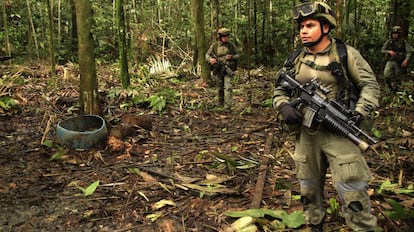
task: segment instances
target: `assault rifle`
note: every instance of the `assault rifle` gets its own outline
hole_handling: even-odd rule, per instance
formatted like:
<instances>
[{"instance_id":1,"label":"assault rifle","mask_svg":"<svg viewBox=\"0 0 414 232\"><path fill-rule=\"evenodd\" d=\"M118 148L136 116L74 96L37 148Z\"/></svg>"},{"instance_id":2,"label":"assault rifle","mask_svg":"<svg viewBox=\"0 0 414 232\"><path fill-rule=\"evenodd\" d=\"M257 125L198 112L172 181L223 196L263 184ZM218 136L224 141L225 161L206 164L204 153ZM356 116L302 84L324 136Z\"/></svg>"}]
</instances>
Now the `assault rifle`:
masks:
<instances>
[{"instance_id":1,"label":"assault rifle","mask_svg":"<svg viewBox=\"0 0 414 232\"><path fill-rule=\"evenodd\" d=\"M216 66L217 70L219 68L223 68L224 71L230 76L234 76L234 72L227 64L220 60L214 52L213 53L212 51L211 56L217 60L217 68ZM214 69L214 64L212 68Z\"/></svg>"},{"instance_id":2,"label":"assault rifle","mask_svg":"<svg viewBox=\"0 0 414 232\"><path fill-rule=\"evenodd\" d=\"M285 71L281 71L277 84L288 88L291 90L298 90L299 97L288 104L294 107L302 103L309 108L309 115L305 115L310 123L304 126L310 127L312 122L315 122L328 127L330 129L348 138L363 151L367 151L370 145L358 137L362 136L368 139L370 144L374 144L378 142L364 131L358 127L355 118L356 113L334 99L327 100L325 95L331 91L325 88L315 79L303 85L290 76Z\"/></svg>"}]
</instances>

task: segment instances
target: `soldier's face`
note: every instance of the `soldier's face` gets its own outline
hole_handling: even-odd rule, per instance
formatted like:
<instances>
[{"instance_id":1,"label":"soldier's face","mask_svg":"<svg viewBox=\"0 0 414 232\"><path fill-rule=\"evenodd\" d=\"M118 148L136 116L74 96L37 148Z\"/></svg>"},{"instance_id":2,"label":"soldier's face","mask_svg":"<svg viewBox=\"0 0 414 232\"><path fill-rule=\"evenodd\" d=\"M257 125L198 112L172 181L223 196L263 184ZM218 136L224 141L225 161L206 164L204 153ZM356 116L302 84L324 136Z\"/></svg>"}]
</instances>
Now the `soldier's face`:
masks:
<instances>
[{"instance_id":1,"label":"soldier's face","mask_svg":"<svg viewBox=\"0 0 414 232\"><path fill-rule=\"evenodd\" d=\"M220 39L223 43L228 42L229 38L229 35L224 35L226 36L221 36Z\"/></svg>"},{"instance_id":2,"label":"soldier's face","mask_svg":"<svg viewBox=\"0 0 414 232\"><path fill-rule=\"evenodd\" d=\"M300 24L300 36L302 43L306 43L313 42L317 41L320 38L322 34L322 30L324 30L326 34L327 33L329 32L329 27L325 27L321 28L321 25L319 21L314 19L304 19Z\"/></svg>"},{"instance_id":3,"label":"soldier's face","mask_svg":"<svg viewBox=\"0 0 414 232\"><path fill-rule=\"evenodd\" d=\"M399 37L399 33L392 33L392 38L397 39Z\"/></svg>"}]
</instances>

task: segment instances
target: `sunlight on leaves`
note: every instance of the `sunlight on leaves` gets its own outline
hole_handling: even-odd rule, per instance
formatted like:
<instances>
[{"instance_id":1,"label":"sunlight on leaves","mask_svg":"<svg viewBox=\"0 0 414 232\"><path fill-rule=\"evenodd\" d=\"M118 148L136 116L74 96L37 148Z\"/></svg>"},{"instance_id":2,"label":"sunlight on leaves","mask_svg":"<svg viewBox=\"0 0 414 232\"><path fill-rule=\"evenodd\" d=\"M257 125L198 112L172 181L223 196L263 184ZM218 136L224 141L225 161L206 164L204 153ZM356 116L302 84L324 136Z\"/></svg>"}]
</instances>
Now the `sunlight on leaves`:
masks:
<instances>
[{"instance_id":1,"label":"sunlight on leaves","mask_svg":"<svg viewBox=\"0 0 414 232\"><path fill-rule=\"evenodd\" d=\"M161 200L157 202L152 205L152 209L158 209L162 208L166 206L176 206L175 202L171 200L161 199L163 200Z\"/></svg>"},{"instance_id":2,"label":"sunlight on leaves","mask_svg":"<svg viewBox=\"0 0 414 232\"><path fill-rule=\"evenodd\" d=\"M138 194L142 196L146 201L149 201L148 197L142 192L140 191L138 191Z\"/></svg>"},{"instance_id":3,"label":"sunlight on leaves","mask_svg":"<svg viewBox=\"0 0 414 232\"><path fill-rule=\"evenodd\" d=\"M380 187L377 191L378 194L382 194L384 190L385 191L390 191L394 192L394 191L397 186L397 184L392 184L390 180L388 178L387 180L383 182L380 186Z\"/></svg>"},{"instance_id":4,"label":"sunlight on leaves","mask_svg":"<svg viewBox=\"0 0 414 232\"><path fill-rule=\"evenodd\" d=\"M286 226L290 228L297 228L305 224L305 218L302 211L295 211L290 214L283 210L258 209L247 209L249 210L239 211L229 211L225 212L225 215L231 217L245 217L262 218L266 216L269 216L273 218L281 220L281 223L282 223ZM275 224L275 222L271 223ZM276 224L280 224L280 223L276 223Z\"/></svg>"},{"instance_id":5,"label":"sunlight on leaves","mask_svg":"<svg viewBox=\"0 0 414 232\"><path fill-rule=\"evenodd\" d=\"M155 213L153 214L148 214L146 217L146 218L151 220L153 222L157 220L158 218L162 216L162 214L160 213Z\"/></svg>"},{"instance_id":6,"label":"sunlight on leaves","mask_svg":"<svg viewBox=\"0 0 414 232\"><path fill-rule=\"evenodd\" d=\"M257 227L255 224L254 226L255 220L253 217L249 216L245 216L243 217L242 217L233 222L230 227L225 230L225 232L242 232L257 231Z\"/></svg>"}]
</instances>

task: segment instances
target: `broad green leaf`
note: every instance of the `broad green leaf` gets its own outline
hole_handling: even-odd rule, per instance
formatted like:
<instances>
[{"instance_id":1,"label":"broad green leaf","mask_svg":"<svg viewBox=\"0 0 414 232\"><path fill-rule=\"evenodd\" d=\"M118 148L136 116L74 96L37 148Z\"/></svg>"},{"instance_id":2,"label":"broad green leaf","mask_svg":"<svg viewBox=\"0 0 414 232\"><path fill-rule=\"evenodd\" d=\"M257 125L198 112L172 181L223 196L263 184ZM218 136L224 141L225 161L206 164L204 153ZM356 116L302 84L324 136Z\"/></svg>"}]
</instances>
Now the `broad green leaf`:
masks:
<instances>
[{"instance_id":1,"label":"broad green leaf","mask_svg":"<svg viewBox=\"0 0 414 232\"><path fill-rule=\"evenodd\" d=\"M398 220L407 218L408 215L403 206L396 201L397 200L391 199L387 199L387 201L392 207L394 211L387 211L388 216L392 219L394 220Z\"/></svg>"},{"instance_id":2,"label":"broad green leaf","mask_svg":"<svg viewBox=\"0 0 414 232\"><path fill-rule=\"evenodd\" d=\"M51 147L53 146L53 141L49 140L45 140L42 144L43 145L50 148Z\"/></svg>"},{"instance_id":3,"label":"broad green leaf","mask_svg":"<svg viewBox=\"0 0 414 232\"><path fill-rule=\"evenodd\" d=\"M242 217L249 216L257 218L262 217L265 215L263 211L263 209L247 209L249 210L239 211L228 211L224 214L227 216L232 217Z\"/></svg>"},{"instance_id":4,"label":"broad green leaf","mask_svg":"<svg viewBox=\"0 0 414 232\"><path fill-rule=\"evenodd\" d=\"M297 228L305 224L305 217L303 213L299 211L295 211L288 215L287 214L283 217L282 222L290 228Z\"/></svg>"},{"instance_id":5,"label":"broad green leaf","mask_svg":"<svg viewBox=\"0 0 414 232\"><path fill-rule=\"evenodd\" d=\"M288 215L286 214L288 213L283 210L277 210L263 209L265 215L268 215L274 218L281 219L285 216Z\"/></svg>"},{"instance_id":6,"label":"broad green leaf","mask_svg":"<svg viewBox=\"0 0 414 232\"><path fill-rule=\"evenodd\" d=\"M397 185L398 184L393 184L390 182L391 181L387 179L387 180L382 183L379 190L378 191L379 195L380 193L381 195L382 191L387 190L385 191L390 191L394 190Z\"/></svg>"},{"instance_id":7,"label":"broad green leaf","mask_svg":"<svg viewBox=\"0 0 414 232\"><path fill-rule=\"evenodd\" d=\"M84 195L84 196L88 196L94 193L94 192L99 185L99 180L94 182L85 189L81 189Z\"/></svg>"}]
</instances>

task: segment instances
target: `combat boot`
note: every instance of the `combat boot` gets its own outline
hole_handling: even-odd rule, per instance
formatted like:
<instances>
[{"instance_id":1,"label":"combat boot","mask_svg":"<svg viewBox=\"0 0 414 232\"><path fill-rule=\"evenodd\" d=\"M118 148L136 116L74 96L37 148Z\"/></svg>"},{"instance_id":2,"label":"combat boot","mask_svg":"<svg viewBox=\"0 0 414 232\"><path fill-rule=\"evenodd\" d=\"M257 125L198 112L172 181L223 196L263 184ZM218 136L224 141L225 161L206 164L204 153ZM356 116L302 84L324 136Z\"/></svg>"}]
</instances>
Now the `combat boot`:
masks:
<instances>
[{"instance_id":1,"label":"combat boot","mask_svg":"<svg viewBox=\"0 0 414 232\"><path fill-rule=\"evenodd\" d=\"M321 223L317 225L310 225L311 229L311 232L323 232L323 224Z\"/></svg>"}]
</instances>

